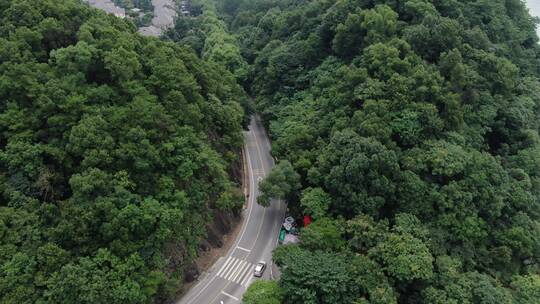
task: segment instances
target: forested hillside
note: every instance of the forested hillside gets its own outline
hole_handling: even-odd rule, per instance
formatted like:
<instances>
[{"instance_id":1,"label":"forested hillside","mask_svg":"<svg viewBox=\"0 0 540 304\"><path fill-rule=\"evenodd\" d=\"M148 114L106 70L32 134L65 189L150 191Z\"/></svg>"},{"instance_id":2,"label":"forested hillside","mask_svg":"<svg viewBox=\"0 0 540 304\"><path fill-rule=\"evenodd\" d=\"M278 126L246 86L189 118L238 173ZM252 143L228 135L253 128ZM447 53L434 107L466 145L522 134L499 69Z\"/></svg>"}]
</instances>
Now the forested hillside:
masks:
<instances>
[{"instance_id":1,"label":"forested hillside","mask_svg":"<svg viewBox=\"0 0 540 304\"><path fill-rule=\"evenodd\" d=\"M214 61L202 60L190 48L137 35L133 24L94 9L74 0L0 0L0 303L152 303L171 297L181 285L184 269L192 263L213 211L237 213L244 200L231 177L243 140L241 131L244 115L245 93L228 70Z\"/></svg>"},{"instance_id":2,"label":"forested hillside","mask_svg":"<svg viewBox=\"0 0 540 304\"><path fill-rule=\"evenodd\" d=\"M292 213L299 217L309 213L315 222L301 232L301 244L280 247L274 253L274 260L281 266L282 276L278 284L255 284L246 294L245 303L423 303L427 304L468 303L509 303L532 304L540 302L540 140L540 50L534 22L521 0L338 0L219 0L221 14L237 37L242 55L251 66L247 83L273 139L273 153L282 161L260 187L266 192L259 202L267 203L269 198L286 198Z\"/></svg>"},{"instance_id":3,"label":"forested hillside","mask_svg":"<svg viewBox=\"0 0 540 304\"><path fill-rule=\"evenodd\" d=\"M239 213L243 200L235 178L248 112L252 111L244 89L251 94L272 138L272 152L280 161L261 186L260 204L269 204L271 198L285 199L293 217L311 216L314 222L300 232L300 244L280 246L272 257L282 270L279 281L256 281L244 295L245 304L463 304L538 304L540 297L540 46L534 23L521 0L192 0L191 16L179 18L162 40L139 36L133 23L91 9L77 0L4 0L0 2L0 303L158 303L174 297L215 213ZM149 1L121 1L135 4Z\"/></svg>"}]
</instances>

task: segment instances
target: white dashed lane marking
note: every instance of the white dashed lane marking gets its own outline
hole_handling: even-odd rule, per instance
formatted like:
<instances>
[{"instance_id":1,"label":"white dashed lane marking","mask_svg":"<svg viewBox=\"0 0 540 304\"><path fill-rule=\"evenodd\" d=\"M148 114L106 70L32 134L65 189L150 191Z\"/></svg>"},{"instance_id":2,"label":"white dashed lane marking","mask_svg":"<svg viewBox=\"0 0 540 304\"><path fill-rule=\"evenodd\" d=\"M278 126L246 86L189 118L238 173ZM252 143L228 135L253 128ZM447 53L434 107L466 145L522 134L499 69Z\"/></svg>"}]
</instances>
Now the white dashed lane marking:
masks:
<instances>
[{"instance_id":1,"label":"white dashed lane marking","mask_svg":"<svg viewBox=\"0 0 540 304\"><path fill-rule=\"evenodd\" d=\"M248 253L252 251L250 250L239 246L235 247L240 250L248 252Z\"/></svg>"},{"instance_id":2,"label":"white dashed lane marking","mask_svg":"<svg viewBox=\"0 0 540 304\"><path fill-rule=\"evenodd\" d=\"M216 275L217 276L240 285L246 286L253 271L255 266L255 264L230 256Z\"/></svg>"},{"instance_id":3,"label":"white dashed lane marking","mask_svg":"<svg viewBox=\"0 0 540 304\"><path fill-rule=\"evenodd\" d=\"M238 301L240 300L236 297L232 295L230 295L230 294L223 291L221 291L221 294L225 295L237 301Z\"/></svg>"}]
</instances>

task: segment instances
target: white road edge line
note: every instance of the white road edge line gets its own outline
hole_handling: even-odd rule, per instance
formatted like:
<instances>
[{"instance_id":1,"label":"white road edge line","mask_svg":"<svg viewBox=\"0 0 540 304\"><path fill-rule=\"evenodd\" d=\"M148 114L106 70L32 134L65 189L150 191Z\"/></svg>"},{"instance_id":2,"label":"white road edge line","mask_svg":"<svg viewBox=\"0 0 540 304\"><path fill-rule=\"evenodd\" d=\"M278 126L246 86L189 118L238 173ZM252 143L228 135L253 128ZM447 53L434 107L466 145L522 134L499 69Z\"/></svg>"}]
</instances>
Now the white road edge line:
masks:
<instances>
[{"instance_id":1,"label":"white road edge line","mask_svg":"<svg viewBox=\"0 0 540 304\"><path fill-rule=\"evenodd\" d=\"M247 156L247 161L250 174L249 173L250 185L250 190L248 202L249 206L249 209L248 216L244 222L240 236L236 241L235 247L238 247L238 245L242 239L247 229L247 225L252 213L254 203L254 187L255 185L253 177L253 170L251 162L251 158L249 156L249 149L245 149ZM232 253L232 249L229 253L230 256Z\"/></svg>"},{"instance_id":2,"label":"white road edge line","mask_svg":"<svg viewBox=\"0 0 540 304\"><path fill-rule=\"evenodd\" d=\"M225 292L226 291L221 291L222 294L231 298L237 301L238 301L240 300L236 297Z\"/></svg>"}]
</instances>

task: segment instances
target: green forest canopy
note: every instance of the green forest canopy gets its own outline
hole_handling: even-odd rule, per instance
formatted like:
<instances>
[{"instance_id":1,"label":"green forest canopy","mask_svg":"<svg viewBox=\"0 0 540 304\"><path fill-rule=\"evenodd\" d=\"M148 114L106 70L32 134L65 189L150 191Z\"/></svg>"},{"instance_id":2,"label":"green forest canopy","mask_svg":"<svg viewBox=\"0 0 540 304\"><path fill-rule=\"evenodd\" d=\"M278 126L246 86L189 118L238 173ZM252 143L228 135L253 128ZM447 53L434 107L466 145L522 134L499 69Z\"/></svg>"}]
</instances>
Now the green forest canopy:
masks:
<instances>
[{"instance_id":1,"label":"green forest canopy","mask_svg":"<svg viewBox=\"0 0 540 304\"><path fill-rule=\"evenodd\" d=\"M312 214L316 221L301 234L302 244L277 248L273 258L284 270L279 283L284 303L538 303L540 296L540 84L540 50L533 20L521 0L339 0L226 0L219 2L220 15L237 37L242 55L250 66L247 83L272 137L272 154L287 163L276 166L269 179L262 184L264 203L271 197L287 197L290 209L298 215ZM301 188L291 172L288 161L300 176Z\"/></svg>"},{"instance_id":2,"label":"green forest canopy","mask_svg":"<svg viewBox=\"0 0 540 304\"><path fill-rule=\"evenodd\" d=\"M273 258L283 271L280 281L253 284L246 294L245 303L304 303L537 304L540 297L540 47L533 20L520 0L192 0L192 17L180 18L165 36L176 43L137 36L133 25L71 1L8 0L0 3L0 295L2 303L151 303L168 299L177 290L184 268L192 262L213 208L232 213L242 205L230 173L242 143L241 128L250 109L240 84L251 93L272 137L272 153L282 161L260 187L264 192L260 202L265 205L271 197L285 198L295 215L311 214L315 222L302 231L300 245L278 247Z\"/></svg>"},{"instance_id":3,"label":"green forest canopy","mask_svg":"<svg viewBox=\"0 0 540 304\"><path fill-rule=\"evenodd\" d=\"M172 297L181 286L184 269L192 264L214 208L226 212L237 212L244 201L230 175L243 142L242 129L244 114L245 94L231 73L217 63L200 59L190 48L137 35L134 24L90 8L78 0L11 0L0 2L0 303L153 303Z\"/></svg>"}]
</instances>

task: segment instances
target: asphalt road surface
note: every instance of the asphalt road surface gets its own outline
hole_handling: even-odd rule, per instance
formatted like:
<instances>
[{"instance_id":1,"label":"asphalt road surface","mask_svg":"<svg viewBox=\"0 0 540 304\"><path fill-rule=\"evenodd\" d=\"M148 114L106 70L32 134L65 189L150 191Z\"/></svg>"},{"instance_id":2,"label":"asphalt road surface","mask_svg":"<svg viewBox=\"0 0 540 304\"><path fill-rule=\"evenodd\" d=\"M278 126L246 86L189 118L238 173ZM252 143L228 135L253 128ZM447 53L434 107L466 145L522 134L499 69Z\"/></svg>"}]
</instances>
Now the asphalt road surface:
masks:
<instances>
[{"instance_id":1,"label":"asphalt road surface","mask_svg":"<svg viewBox=\"0 0 540 304\"><path fill-rule=\"evenodd\" d=\"M270 207L264 208L257 204L256 199L259 193L258 184L269 172L274 163L270 153L270 143L265 131L259 119L255 116L250 123L249 131L245 132L246 142L245 146L250 188L247 208L244 211L244 222L238 237L226 256L220 258L199 281L177 304L230 304L241 303L242 295L253 281L259 280L253 276L255 264L263 259L268 265L263 275L263 279L269 279L274 277L271 255L276 245L280 227L285 214L286 206L281 202L273 200Z\"/></svg>"}]
</instances>

